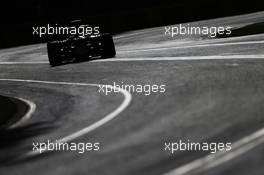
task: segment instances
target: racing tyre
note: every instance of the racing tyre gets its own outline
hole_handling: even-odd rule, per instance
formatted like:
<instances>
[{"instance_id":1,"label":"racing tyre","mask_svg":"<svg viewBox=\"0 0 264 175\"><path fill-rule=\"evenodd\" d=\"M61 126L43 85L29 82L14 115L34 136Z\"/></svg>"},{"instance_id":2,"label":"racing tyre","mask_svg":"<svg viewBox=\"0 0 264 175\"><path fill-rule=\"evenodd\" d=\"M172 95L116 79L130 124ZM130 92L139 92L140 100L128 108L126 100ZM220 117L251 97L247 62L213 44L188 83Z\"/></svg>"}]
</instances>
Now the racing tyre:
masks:
<instances>
[{"instance_id":1,"label":"racing tyre","mask_svg":"<svg viewBox=\"0 0 264 175\"><path fill-rule=\"evenodd\" d=\"M60 44L56 43L48 43L47 46L48 56L49 62L51 66L57 66L62 64L60 57L60 54L59 56L58 52L60 48Z\"/></svg>"},{"instance_id":2,"label":"racing tyre","mask_svg":"<svg viewBox=\"0 0 264 175\"><path fill-rule=\"evenodd\" d=\"M103 52L102 57L105 58L111 58L115 56L116 54L116 52L113 39L111 35L105 35L102 40Z\"/></svg>"}]
</instances>

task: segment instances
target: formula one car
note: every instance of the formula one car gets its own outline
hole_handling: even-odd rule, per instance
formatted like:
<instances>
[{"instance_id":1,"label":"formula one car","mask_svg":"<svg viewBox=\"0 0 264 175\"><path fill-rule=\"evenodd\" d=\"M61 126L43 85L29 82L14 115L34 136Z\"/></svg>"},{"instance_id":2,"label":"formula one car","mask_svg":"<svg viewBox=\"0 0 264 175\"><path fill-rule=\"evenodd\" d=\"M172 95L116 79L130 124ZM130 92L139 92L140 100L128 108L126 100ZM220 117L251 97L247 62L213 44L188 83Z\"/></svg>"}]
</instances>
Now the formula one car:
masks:
<instances>
[{"instance_id":1,"label":"formula one car","mask_svg":"<svg viewBox=\"0 0 264 175\"><path fill-rule=\"evenodd\" d=\"M85 35L81 36L77 34L75 35L65 35L61 37L58 37L54 40L47 42L47 47L49 62L51 66L56 66L67 63L72 62L76 62L94 59L99 58L110 58L115 56L116 54L115 48L112 36L108 33L98 33L94 34ZM82 25L81 22L77 22L79 24L76 26L76 22L74 23L75 28ZM89 25L84 25L87 26Z\"/></svg>"}]
</instances>

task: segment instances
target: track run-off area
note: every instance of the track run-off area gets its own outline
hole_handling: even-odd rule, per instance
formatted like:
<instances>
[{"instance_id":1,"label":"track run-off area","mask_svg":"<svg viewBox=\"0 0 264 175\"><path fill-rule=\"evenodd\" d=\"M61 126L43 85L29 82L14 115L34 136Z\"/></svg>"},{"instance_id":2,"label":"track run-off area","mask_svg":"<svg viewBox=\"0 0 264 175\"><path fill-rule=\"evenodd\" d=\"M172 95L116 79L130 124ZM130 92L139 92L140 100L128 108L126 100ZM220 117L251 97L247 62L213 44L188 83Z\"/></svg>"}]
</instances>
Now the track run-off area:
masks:
<instances>
[{"instance_id":1,"label":"track run-off area","mask_svg":"<svg viewBox=\"0 0 264 175\"><path fill-rule=\"evenodd\" d=\"M3 133L1 139L6 143L0 148L1 162L11 162L0 166L0 174L15 174L20 171L26 174L34 174L37 170L41 174L171 174L179 175L196 174L246 174L257 174L264 171L261 165L264 137L264 119L262 115L264 111L264 95L263 91L264 81L264 34L259 34L228 38L214 39L202 39L198 37L186 36L186 38L164 38L164 26L125 33L114 37L117 53L116 58L96 60L54 67L50 67L48 63L45 44L19 47L0 51L0 95L18 97L27 101L30 107L30 112L25 115L18 124ZM42 142L48 140L57 140L61 142L84 142L98 141L101 146L100 151L81 154L70 152L50 152L46 154L42 154L32 151L32 142ZM164 151L164 141L188 140L200 142L232 142L232 150L228 152L219 152L212 154L201 152L180 152L173 154ZM99 85L106 85L113 89L118 88L112 86L113 82L132 84L166 84L166 93L146 95L133 93L120 89L120 93L112 93L107 96L98 92ZM198 25L226 25L242 27L255 22L263 22L263 12L253 14L203 21Z\"/></svg>"}]
</instances>

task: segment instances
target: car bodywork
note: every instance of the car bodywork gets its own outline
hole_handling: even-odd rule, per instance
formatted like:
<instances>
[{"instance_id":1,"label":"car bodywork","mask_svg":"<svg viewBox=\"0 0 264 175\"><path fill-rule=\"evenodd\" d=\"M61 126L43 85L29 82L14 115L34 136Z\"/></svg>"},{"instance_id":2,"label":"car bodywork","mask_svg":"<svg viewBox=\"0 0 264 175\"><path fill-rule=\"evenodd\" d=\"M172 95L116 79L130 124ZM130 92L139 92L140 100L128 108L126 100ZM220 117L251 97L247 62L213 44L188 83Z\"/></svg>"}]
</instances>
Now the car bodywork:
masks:
<instances>
[{"instance_id":1,"label":"car bodywork","mask_svg":"<svg viewBox=\"0 0 264 175\"><path fill-rule=\"evenodd\" d=\"M56 40L48 41L47 44L47 48L49 61L51 66L56 66L67 63L72 62L76 62L94 59L97 58L110 58L115 56L116 54L115 48L112 36L108 33L98 33L100 34L93 35L93 34L85 36L72 35L68 35L61 37L54 39Z\"/></svg>"}]
</instances>

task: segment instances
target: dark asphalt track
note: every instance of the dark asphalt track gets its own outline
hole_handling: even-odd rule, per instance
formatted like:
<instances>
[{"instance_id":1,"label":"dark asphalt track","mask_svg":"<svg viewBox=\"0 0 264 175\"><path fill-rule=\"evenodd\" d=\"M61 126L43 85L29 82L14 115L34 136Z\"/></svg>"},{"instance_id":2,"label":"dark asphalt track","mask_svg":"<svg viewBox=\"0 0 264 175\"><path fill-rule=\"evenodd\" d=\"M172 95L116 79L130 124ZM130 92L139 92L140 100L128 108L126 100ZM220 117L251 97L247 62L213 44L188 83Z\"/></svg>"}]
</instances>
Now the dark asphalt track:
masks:
<instances>
[{"instance_id":1,"label":"dark asphalt track","mask_svg":"<svg viewBox=\"0 0 264 175\"><path fill-rule=\"evenodd\" d=\"M2 134L0 150L0 174L7 175L25 174L30 175L36 174L43 175L73 175L94 174L98 175L137 174L177 174L178 168L189 165L192 161L206 157L209 153L201 152L178 152L172 155L164 151L164 141L177 142L181 140L191 140L195 142L231 142L238 146L239 154L235 152L226 153L223 157L232 157L211 168L206 167L222 159L214 158L210 161L193 169L189 166L185 174L218 175L260 175L264 173L263 164L264 159L263 134L243 144L237 144L242 139L264 128L264 58L264 34L258 34L242 37L222 39L209 39L199 36L193 37L189 36L170 38L164 36L164 26L125 33L115 37L117 57L113 59L71 64L51 68L47 63L46 48L42 45L27 46L9 49L0 51L0 94L25 98L35 103L37 107L31 118L15 128L6 131ZM132 101L118 116L94 130L72 141L77 142L100 142L100 151L81 154L74 152L50 152L41 156L27 157L23 156L32 150L32 142L54 140L64 137L82 129L96 122L113 111L124 101L124 97L120 92L106 96L98 92L98 88L94 86L85 86L58 84L47 84L39 82L17 82L10 79L99 84L112 84L116 82L127 84L166 84L166 92L147 95L132 93ZM241 27L254 23L264 22L264 12L247 15L192 23L202 26L213 26L228 25L236 27ZM252 147L248 150L244 148L248 145Z\"/></svg>"},{"instance_id":2,"label":"dark asphalt track","mask_svg":"<svg viewBox=\"0 0 264 175\"><path fill-rule=\"evenodd\" d=\"M29 109L28 108L27 104L22 101L22 100L15 98L0 96L0 103L1 109L0 114L1 118L0 119L0 130L10 127L21 119L21 116L25 115Z\"/></svg>"}]
</instances>

